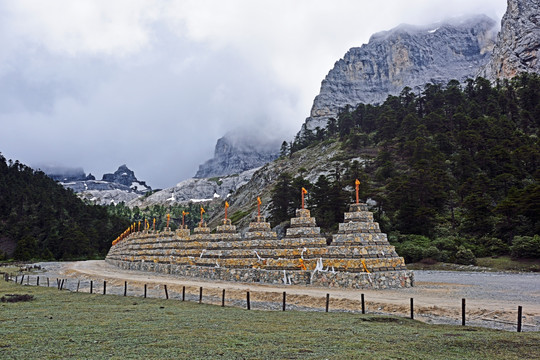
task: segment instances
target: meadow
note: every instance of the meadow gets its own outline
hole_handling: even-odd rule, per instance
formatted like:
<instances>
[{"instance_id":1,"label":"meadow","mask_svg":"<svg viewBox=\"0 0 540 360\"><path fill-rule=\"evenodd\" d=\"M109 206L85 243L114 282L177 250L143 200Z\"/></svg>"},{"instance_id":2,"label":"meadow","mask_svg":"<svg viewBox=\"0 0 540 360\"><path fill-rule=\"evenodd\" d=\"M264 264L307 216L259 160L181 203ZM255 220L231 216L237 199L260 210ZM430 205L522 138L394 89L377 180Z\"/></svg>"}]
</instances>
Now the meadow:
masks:
<instances>
[{"instance_id":1,"label":"meadow","mask_svg":"<svg viewBox=\"0 0 540 360\"><path fill-rule=\"evenodd\" d=\"M1 280L0 285L0 298L10 294L33 295L33 301L8 303L0 301L0 359L56 359L73 358L96 359L132 359L137 358L160 359L192 359L209 358L232 359L492 359L533 359L540 353L540 333L533 332L521 333L494 330L482 328L426 324L408 318L334 312L260 311L171 300L69 292L52 288L20 285Z\"/></svg>"}]
</instances>

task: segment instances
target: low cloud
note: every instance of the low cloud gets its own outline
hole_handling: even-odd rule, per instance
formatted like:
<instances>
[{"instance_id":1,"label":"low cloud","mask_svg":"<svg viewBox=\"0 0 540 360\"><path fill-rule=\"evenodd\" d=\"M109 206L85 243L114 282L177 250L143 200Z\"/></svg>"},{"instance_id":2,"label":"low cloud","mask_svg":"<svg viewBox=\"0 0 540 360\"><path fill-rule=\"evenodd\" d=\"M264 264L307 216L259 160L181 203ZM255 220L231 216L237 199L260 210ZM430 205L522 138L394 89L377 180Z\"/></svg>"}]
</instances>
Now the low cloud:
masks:
<instances>
[{"instance_id":1,"label":"low cloud","mask_svg":"<svg viewBox=\"0 0 540 360\"><path fill-rule=\"evenodd\" d=\"M482 12L499 19L506 8L506 0L454 1L383 1L367 4L356 1L214 1L104 1L80 2L51 0L46 2L26 1L0 3L0 115L0 150L6 157L20 160L28 165L53 163L82 168L99 176L125 163L153 187L167 187L194 175L199 164L212 157L216 139L233 130L242 129L253 137L274 142L292 138L307 116L323 79L335 62L351 47L367 42L371 33L389 29L401 23L425 24L463 13Z\"/></svg>"}]
</instances>

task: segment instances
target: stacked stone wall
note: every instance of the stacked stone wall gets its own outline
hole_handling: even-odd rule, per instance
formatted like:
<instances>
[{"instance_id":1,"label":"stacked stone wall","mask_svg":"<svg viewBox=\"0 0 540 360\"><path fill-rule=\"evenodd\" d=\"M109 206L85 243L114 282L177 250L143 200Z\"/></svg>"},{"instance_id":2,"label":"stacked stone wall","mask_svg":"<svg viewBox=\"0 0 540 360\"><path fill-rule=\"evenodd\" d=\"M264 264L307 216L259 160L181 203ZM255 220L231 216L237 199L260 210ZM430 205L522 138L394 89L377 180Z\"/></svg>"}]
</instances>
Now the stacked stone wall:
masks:
<instances>
[{"instance_id":1,"label":"stacked stone wall","mask_svg":"<svg viewBox=\"0 0 540 360\"><path fill-rule=\"evenodd\" d=\"M353 204L349 212L345 214L345 222L339 225L339 230L329 246L307 209L298 209L283 239L278 239L276 233L271 231L270 224L260 218L250 224L248 231L242 236L236 231L236 227L226 220L212 232L203 224L193 230L192 235L187 228L173 232L168 229L159 233L149 230L134 233L112 247L106 259L110 263L126 269L163 272L176 275L215 280L281 284L299 284L328 287L369 288L406 287L414 285L413 274L406 269L403 258L399 257L373 219L365 204Z\"/></svg>"}]
</instances>

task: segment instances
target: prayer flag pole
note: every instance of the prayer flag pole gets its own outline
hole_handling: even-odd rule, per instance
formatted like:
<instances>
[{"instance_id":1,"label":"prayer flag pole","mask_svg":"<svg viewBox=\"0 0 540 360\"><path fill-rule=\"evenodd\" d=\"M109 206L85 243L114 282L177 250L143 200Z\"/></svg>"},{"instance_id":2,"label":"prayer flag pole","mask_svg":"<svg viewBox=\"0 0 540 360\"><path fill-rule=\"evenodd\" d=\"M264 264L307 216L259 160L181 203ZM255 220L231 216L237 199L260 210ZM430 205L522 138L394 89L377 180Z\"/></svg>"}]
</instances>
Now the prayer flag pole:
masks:
<instances>
[{"instance_id":1,"label":"prayer flag pole","mask_svg":"<svg viewBox=\"0 0 540 360\"><path fill-rule=\"evenodd\" d=\"M359 188L360 182L357 178L355 182L356 194L356 204L359 204Z\"/></svg>"},{"instance_id":2,"label":"prayer flag pole","mask_svg":"<svg viewBox=\"0 0 540 360\"><path fill-rule=\"evenodd\" d=\"M302 188L301 195L302 193L301 199L302 203L301 204L301 208L304 209L305 202L304 199L305 194L307 194L307 190L303 187Z\"/></svg>"},{"instance_id":3,"label":"prayer flag pole","mask_svg":"<svg viewBox=\"0 0 540 360\"><path fill-rule=\"evenodd\" d=\"M184 229L185 221L185 215L189 214L189 212L182 211L182 226Z\"/></svg>"}]
</instances>

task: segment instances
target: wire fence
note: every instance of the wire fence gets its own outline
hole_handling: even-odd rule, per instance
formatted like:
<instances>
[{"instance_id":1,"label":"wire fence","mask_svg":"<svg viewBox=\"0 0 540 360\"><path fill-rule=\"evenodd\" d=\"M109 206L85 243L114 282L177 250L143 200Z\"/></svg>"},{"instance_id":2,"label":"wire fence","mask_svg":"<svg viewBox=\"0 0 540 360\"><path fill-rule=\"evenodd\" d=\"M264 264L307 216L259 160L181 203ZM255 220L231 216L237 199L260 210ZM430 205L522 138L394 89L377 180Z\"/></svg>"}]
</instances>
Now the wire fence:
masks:
<instances>
[{"instance_id":1,"label":"wire fence","mask_svg":"<svg viewBox=\"0 0 540 360\"><path fill-rule=\"evenodd\" d=\"M303 305L300 301L306 297L296 294L294 303L287 303L288 296L285 290L282 294L265 292L263 296L258 296L260 300L252 301L252 295L262 295L262 292L245 291L245 296L242 300L238 295L239 290L233 291L236 295L227 297L226 289L205 289L201 286L197 287L191 286L159 284L129 284L125 281L119 286L117 280L108 283L107 280L51 278L37 275L13 275L4 273L3 277L6 282L13 282L19 285L51 287L56 287L59 291L63 290L93 294L110 295L150 298L160 298L169 300L188 301L215 305L223 307L228 306L244 308L251 311L252 307L258 310L281 311L293 310L300 311L344 311L365 314L369 313L376 314L382 313L374 310L368 312L368 304L364 293L360 293L359 308L355 310L331 309L331 297L328 292L325 298L318 302L321 306L313 306L313 302ZM517 319L516 323L497 319L490 319L484 318L490 313L481 315L483 321L495 321L512 327L518 332L522 332L524 327L528 327L527 331L537 331L537 325L523 324L523 306L517 306ZM461 325L466 326L473 320L479 320L479 316L467 316L467 305L466 298L461 298ZM420 314L415 313L415 305L414 298L409 298L409 310L407 318L413 319ZM426 315L423 310L422 316Z\"/></svg>"}]
</instances>

